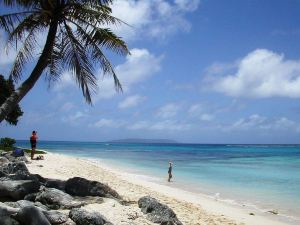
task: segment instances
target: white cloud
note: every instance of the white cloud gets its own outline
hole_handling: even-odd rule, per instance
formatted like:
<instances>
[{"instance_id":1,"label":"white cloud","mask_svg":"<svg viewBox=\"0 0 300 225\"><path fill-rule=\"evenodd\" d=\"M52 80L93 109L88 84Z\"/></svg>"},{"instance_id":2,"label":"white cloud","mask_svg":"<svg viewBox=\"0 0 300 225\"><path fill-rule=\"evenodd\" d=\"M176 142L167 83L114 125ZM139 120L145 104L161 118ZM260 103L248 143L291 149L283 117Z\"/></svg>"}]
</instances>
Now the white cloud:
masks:
<instances>
[{"instance_id":1,"label":"white cloud","mask_svg":"<svg viewBox=\"0 0 300 225\"><path fill-rule=\"evenodd\" d=\"M214 119L214 115L211 113L207 113L207 109L201 104L192 104L188 110L189 117L190 116L194 118L198 118L203 121L212 121Z\"/></svg>"},{"instance_id":2,"label":"white cloud","mask_svg":"<svg viewBox=\"0 0 300 225\"><path fill-rule=\"evenodd\" d=\"M285 117L275 118L269 118L256 114L254 114L246 118L242 118L235 122L231 125L223 128L230 131L233 130L250 130L279 131L293 130L299 133L300 129L300 124Z\"/></svg>"},{"instance_id":3,"label":"white cloud","mask_svg":"<svg viewBox=\"0 0 300 225\"><path fill-rule=\"evenodd\" d=\"M157 113L155 114L159 117L167 119L171 117L172 117L176 116L179 110L180 110L180 106L178 104L172 103L168 103L170 104L167 104L158 109Z\"/></svg>"},{"instance_id":4,"label":"white cloud","mask_svg":"<svg viewBox=\"0 0 300 225\"><path fill-rule=\"evenodd\" d=\"M197 10L198 6L199 6L200 0L175 0L175 2L178 6L180 8L185 11L193 11Z\"/></svg>"},{"instance_id":5,"label":"white cloud","mask_svg":"<svg viewBox=\"0 0 300 225\"><path fill-rule=\"evenodd\" d=\"M189 31L192 25L185 18L186 13L194 11L198 8L200 1L198 0L176 0L175 3L171 3L165 0L145 0L141 1L133 0L118 0L113 3L112 8L113 15L129 24L130 26L123 25L117 28L116 31L119 35L127 40L149 37L162 39L167 37L170 35L179 31Z\"/></svg>"},{"instance_id":6,"label":"white cloud","mask_svg":"<svg viewBox=\"0 0 300 225\"><path fill-rule=\"evenodd\" d=\"M127 126L127 129L132 130L138 130L145 129L149 128L150 124L148 121L138 121L134 123Z\"/></svg>"},{"instance_id":7,"label":"white cloud","mask_svg":"<svg viewBox=\"0 0 300 225\"><path fill-rule=\"evenodd\" d=\"M227 75L219 78L215 77L211 80L212 86L215 91L225 93L226 95L240 97L240 96L257 98L278 97L283 97L300 98L300 60L288 60L283 57L285 56L265 49L258 49L246 55L238 64L236 73L232 75Z\"/></svg>"},{"instance_id":8,"label":"white cloud","mask_svg":"<svg viewBox=\"0 0 300 225\"><path fill-rule=\"evenodd\" d=\"M56 91L65 91L63 90L67 87L73 86L74 87L76 83L74 79L73 80L71 72L66 71L62 73L59 79L60 80L58 80L54 83L53 90Z\"/></svg>"},{"instance_id":9,"label":"white cloud","mask_svg":"<svg viewBox=\"0 0 300 225\"><path fill-rule=\"evenodd\" d=\"M66 102L61 106L60 111L65 112L67 112L75 108L75 105L72 103L70 102Z\"/></svg>"},{"instance_id":10,"label":"white cloud","mask_svg":"<svg viewBox=\"0 0 300 225\"><path fill-rule=\"evenodd\" d=\"M132 86L137 83L142 82L147 79L160 70L161 66L161 61L163 57L161 56L156 56L152 54L146 49L131 49L131 55L127 56L125 63L119 65L114 69L122 85L124 92L129 91ZM97 95L93 96L95 101L102 99L109 98L113 97L116 93L112 77L105 77L99 80L98 83L99 90Z\"/></svg>"},{"instance_id":11,"label":"white cloud","mask_svg":"<svg viewBox=\"0 0 300 225\"><path fill-rule=\"evenodd\" d=\"M192 116L197 116L204 111L204 109L203 105L199 104L194 104L188 109L188 113Z\"/></svg>"},{"instance_id":12,"label":"white cloud","mask_svg":"<svg viewBox=\"0 0 300 225\"><path fill-rule=\"evenodd\" d=\"M150 130L154 130L165 131L163 130L172 131L178 131L189 130L191 128L191 124L181 123L177 121L167 120L164 121L162 121L154 123L153 125L149 127Z\"/></svg>"},{"instance_id":13,"label":"white cloud","mask_svg":"<svg viewBox=\"0 0 300 225\"><path fill-rule=\"evenodd\" d=\"M78 123L87 117L87 116L86 112L78 111L74 113L62 118L62 121L70 124L73 125Z\"/></svg>"},{"instance_id":14,"label":"white cloud","mask_svg":"<svg viewBox=\"0 0 300 225\"><path fill-rule=\"evenodd\" d=\"M154 122L144 121L138 121L134 123L127 126L127 129L132 130L142 130L161 131L181 131L188 130L193 126L190 124L181 122L173 120L165 120L161 121Z\"/></svg>"},{"instance_id":15,"label":"white cloud","mask_svg":"<svg viewBox=\"0 0 300 225\"><path fill-rule=\"evenodd\" d=\"M115 71L121 83L124 92L129 92L133 85L144 81L152 76L156 73L161 69L161 62L164 56L156 56L152 54L146 49L138 49L136 48L131 50L131 55L128 55L125 62L115 67ZM97 77L102 77L96 81L99 88L97 93L92 96L93 101L96 102L102 99L108 99L114 97L117 93L115 89L114 82L113 78L109 76L103 76L102 70L99 68ZM65 88L70 87L75 87L76 83L70 72L65 71L61 76L59 81L56 82L53 89L58 92L65 91Z\"/></svg>"},{"instance_id":16,"label":"white cloud","mask_svg":"<svg viewBox=\"0 0 300 225\"><path fill-rule=\"evenodd\" d=\"M94 123L89 125L91 127L101 128L103 127L114 128L118 128L122 127L126 125L126 122L121 120L118 120L108 119L103 118Z\"/></svg>"},{"instance_id":17,"label":"white cloud","mask_svg":"<svg viewBox=\"0 0 300 225\"><path fill-rule=\"evenodd\" d=\"M134 107L141 103L145 100L145 97L137 95L131 95L133 96L129 96L123 100L123 101L119 103L118 107L122 109L133 107Z\"/></svg>"},{"instance_id":18,"label":"white cloud","mask_svg":"<svg viewBox=\"0 0 300 225\"><path fill-rule=\"evenodd\" d=\"M210 114L207 114L205 113L201 115L200 118L201 120L206 121L212 121L214 119L214 115Z\"/></svg>"}]
</instances>

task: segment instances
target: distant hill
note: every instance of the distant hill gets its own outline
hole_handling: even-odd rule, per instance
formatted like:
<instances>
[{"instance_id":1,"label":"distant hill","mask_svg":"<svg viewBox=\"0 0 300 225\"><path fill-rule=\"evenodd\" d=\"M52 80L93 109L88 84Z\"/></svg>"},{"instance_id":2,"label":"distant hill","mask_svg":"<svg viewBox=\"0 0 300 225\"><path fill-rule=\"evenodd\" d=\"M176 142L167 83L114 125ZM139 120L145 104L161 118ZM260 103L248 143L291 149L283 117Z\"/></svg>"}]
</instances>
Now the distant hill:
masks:
<instances>
[{"instance_id":1,"label":"distant hill","mask_svg":"<svg viewBox=\"0 0 300 225\"><path fill-rule=\"evenodd\" d=\"M112 140L108 142L115 143L177 143L176 141L167 139L144 139L134 138L136 139L132 138L133 139L128 138L130 139L126 139Z\"/></svg>"}]
</instances>

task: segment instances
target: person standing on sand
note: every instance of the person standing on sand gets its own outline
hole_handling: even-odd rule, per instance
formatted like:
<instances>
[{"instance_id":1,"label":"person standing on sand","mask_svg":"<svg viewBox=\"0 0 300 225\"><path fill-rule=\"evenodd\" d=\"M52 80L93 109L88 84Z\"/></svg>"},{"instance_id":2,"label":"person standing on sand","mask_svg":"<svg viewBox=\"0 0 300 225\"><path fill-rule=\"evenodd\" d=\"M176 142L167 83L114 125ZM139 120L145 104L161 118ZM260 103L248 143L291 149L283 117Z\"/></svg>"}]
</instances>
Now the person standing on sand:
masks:
<instances>
[{"instance_id":1,"label":"person standing on sand","mask_svg":"<svg viewBox=\"0 0 300 225\"><path fill-rule=\"evenodd\" d=\"M170 182L172 177L172 162L169 162L168 175L168 182Z\"/></svg>"},{"instance_id":2,"label":"person standing on sand","mask_svg":"<svg viewBox=\"0 0 300 225\"><path fill-rule=\"evenodd\" d=\"M37 133L36 131L32 131L32 134L30 138L31 150L32 148L31 153L31 158L33 161L35 152L36 148L36 145L38 137L37 138Z\"/></svg>"}]
</instances>

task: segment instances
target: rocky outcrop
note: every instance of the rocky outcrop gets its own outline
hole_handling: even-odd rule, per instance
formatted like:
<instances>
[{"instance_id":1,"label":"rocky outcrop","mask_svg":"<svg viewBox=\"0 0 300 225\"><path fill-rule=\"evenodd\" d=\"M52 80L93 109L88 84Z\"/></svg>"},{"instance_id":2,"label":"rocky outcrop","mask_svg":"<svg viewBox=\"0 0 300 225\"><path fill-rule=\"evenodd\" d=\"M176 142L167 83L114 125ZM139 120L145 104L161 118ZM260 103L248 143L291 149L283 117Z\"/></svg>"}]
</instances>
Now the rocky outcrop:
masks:
<instances>
[{"instance_id":1,"label":"rocky outcrop","mask_svg":"<svg viewBox=\"0 0 300 225\"><path fill-rule=\"evenodd\" d=\"M18 171L23 171L21 172L26 173L28 174L29 172L24 162L9 162L11 163L6 163L2 165L1 164L0 170L5 173L8 174L13 174L17 172Z\"/></svg>"},{"instance_id":2,"label":"rocky outcrop","mask_svg":"<svg viewBox=\"0 0 300 225\"><path fill-rule=\"evenodd\" d=\"M55 188L60 190L65 191L66 181L64 181L57 179L46 179L44 183L45 186L51 188Z\"/></svg>"},{"instance_id":3,"label":"rocky outcrop","mask_svg":"<svg viewBox=\"0 0 300 225\"><path fill-rule=\"evenodd\" d=\"M106 218L99 213L95 212L90 212L86 210L78 208L74 209L72 209L69 214L70 218L77 224L75 225L112 225L112 223L108 222Z\"/></svg>"},{"instance_id":4,"label":"rocky outcrop","mask_svg":"<svg viewBox=\"0 0 300 225\"><path fill-rule=\"evenodd\" d=\"M151 221L155 223L158 223L162 225L182 225L182 223L178 220L176 215L173 210L168 207L168 206L163 204L159 202L154 198L148 197L150 196L146 196L141 198L138 200L138 205L143 213L147 214L147 218Z\"/></svg>"},{"instance_id":5,"label":"rocky outcrop","mask_svg":"<svg viewBox=\"0 0 300 225\"><path fill-rule=\"evenodd\" d=\"M0 166L4 166L2 165L6 164L10 162L6 157L1 156L0 159Z\"/></svg>"},{"instance_id":6,"label":"rocky outcrop","mask_svg":"<svg viewBox=\"0 0 300 225\"><path fill-rule=\"evenodd\" d=\"M27 206L22 208L21 208L15 217L17 220L23 224L30 225L51 225L49 221L42 211L36 207L32 206Z\"/></svg>"},{"instance_id":7,"label":"rocky outcrop","mask_svg":"<svg viewBox=\"0 0 300 225\"><path fill-rule=\"evenodd\" d=\"M2 180L4 181L0 181L0 197L7 197L15 200L19 200L23 199L26 194L37 192L39 189L40 185L37 181L27 180Z\"/></svg>"},{"instance_id":8,"label":"rocky outcrop","mask_svg":"<svg viewBox=\"0 0 300 225\"><path fill-rule=\"evenodd\" d=\"M90 181L86 179L78 177L75 177L68 180L67 181L65 187L66 192L72 195L83 196L93 196L108 197L112 197L117 199L121 199L121 198L118 193L107 185L96 181Z\"/></svg>"},{"instance_id":9,"label":"rocky outcrop","mask_svg":"<svg viewBox=\"0 0 300 225\"><path fill-rule=\"evenodd\" d=\"M67 215L61 212L53 210L48 211L44 210L46 211L42 211L43 213L51 224L62 224L67 222L69 218Z\"/></svg>"},{"instance_id":10,"label":"rocky outcrop","mask_svg":"<svg viewBox=\"0 0 300 225\"><path fill-rule=\"evenodd\" d=\"M51 209L69 209L82 206L85 203L75 201L72 196L57 189L53 188L43 188L36 196L35 201L38 201L45 205Z\"/></svg>"},{"instance_id":11,"label":"rocky outcrop","mask_svg":"<svg viewBox=\"0 0 300 225\"><path fill-rule=\"evenodd\" d=\"M0 221L0 225L20 225L20 223L14 219L8 216L5 216L1 217Z\"/></svg>"}]
</instances>

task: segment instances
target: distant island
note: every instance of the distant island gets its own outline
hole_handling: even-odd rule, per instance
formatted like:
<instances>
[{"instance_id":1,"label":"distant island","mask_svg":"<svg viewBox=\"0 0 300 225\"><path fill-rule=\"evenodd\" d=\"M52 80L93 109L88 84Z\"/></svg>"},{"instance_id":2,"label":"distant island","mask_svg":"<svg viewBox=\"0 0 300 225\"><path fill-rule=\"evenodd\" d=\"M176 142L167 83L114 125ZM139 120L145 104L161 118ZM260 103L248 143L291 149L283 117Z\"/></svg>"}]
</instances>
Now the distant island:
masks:
<instances>
[{"instance_id":1,"label":"distant island","mask_svg":"<svg viewBox=\"0 0 300 225\"><path fill-rule=\"evenodd\" d=\"M112 140L107 142L114 143L178 143L177 141L168 139L148 139L132 138L128 138L130 139L126 139Z\"/></svg>"}]
</instances>

